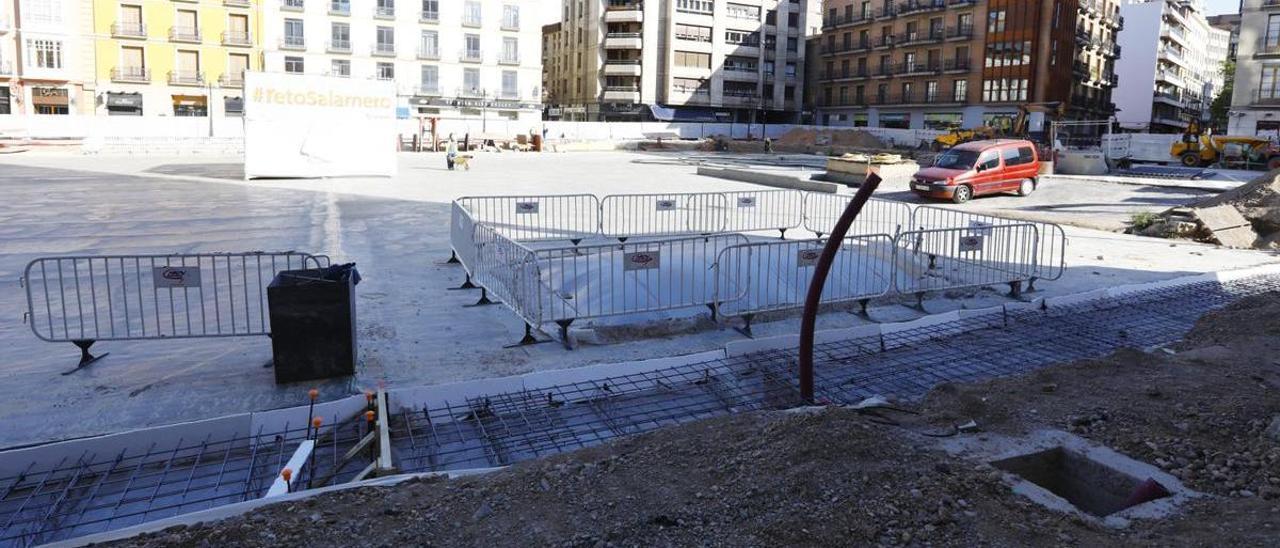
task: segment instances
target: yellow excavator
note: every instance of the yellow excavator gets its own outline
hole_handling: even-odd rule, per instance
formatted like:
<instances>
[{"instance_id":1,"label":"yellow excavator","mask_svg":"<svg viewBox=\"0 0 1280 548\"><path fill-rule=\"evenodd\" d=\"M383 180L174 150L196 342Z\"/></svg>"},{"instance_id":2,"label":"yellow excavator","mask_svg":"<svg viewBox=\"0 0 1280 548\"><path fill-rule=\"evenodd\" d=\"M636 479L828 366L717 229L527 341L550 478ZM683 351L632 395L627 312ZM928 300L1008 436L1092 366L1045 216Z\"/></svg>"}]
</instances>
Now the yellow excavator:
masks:
<instances>
[{"instance_id":1,"label":"yellow excavator","mask_svg":"<svg viewBox=\"0 0 1280 548\"><path fill-rule=\"evenodd\" d=\"M1029 132L1030 116L1031 112L1042 112L1047 114L1050 120L1060 120L1063 114L1063 102L1043 102L1019 105L1017 117L1006 127L1000 128L985 126L972 129L953 128L947 133L936 137L933 144L933 149L937 151L947 149L963 143L978 140L994 139L1002 137L1019 138L1025 139L1030 137Z\"/></svg>"},{"instance_id":2,"label":"yellow excavator","mask_svg":"<svg viewBox=\"0 0 1280 548\"><path fill-rule=\"evenodd\" d=\"M978 140L993 139L997 137L998 133L996 129L991 127L984 126L971 129L952 128L948 133L936 137L933 144L933 150L939 151L953 147L960 144Z\"/></svg>"},{"instance_id":3,"label":"yellow excavator","mask_svg":"<svg viewBox=\"0 0 1280 548\"><path fill-rule=\"evenodd\" d=\"M1170 155L1186 167L1205 167L1219 163L1223 168L1250 169L1264 168L1268 170L1280 169L1280 150L1268 138L1253 136L1227 136L1213 135L1211 130L1202 130L1198 123L1192 122L1179 140L1171 146Z\"/></svg>"}]
</instances>

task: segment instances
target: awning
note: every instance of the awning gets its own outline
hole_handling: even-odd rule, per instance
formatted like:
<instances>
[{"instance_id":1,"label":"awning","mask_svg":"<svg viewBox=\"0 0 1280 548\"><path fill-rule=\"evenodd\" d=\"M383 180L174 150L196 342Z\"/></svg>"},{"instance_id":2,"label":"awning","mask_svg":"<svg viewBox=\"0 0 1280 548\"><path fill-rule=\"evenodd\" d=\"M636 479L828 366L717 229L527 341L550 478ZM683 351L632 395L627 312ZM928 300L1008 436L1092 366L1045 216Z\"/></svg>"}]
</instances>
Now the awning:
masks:
<instances>
[{"instance_id":1,"label":"awning","mask_svg":"<svg viewBox=\"0 0 1280 548\"><path fill-rule=\"evenodd\" d=\"M35 105L46 105L65 106L69 105L69 99L68 90L63 88L32 87L32 103Z\"/></svg>"},{"instance_id":2,"label":"awning","mask_svg":"<svg viewBox=\"0 0 1280 548\"><path fill-rule=\"evenodd\" d=\"M141 93L136 93L108 92L106 95L106 106L118 108L141 108L143 104L143 99Z\"/></svg>"},{"instance_id":3,"label":"awning","mask_svg":"<svg viewBox=\"0 0 1280 548\"><path fill-rule=\"evenodd\" d=\"M733 117L730 112L706 108L684 107L665 107L658 105L649 105L650 110L656 120L660 121L681 122L707 122L711 123L728 121Z\"/></svg>"},{"instance_id":4,"label":"awning","mask_svg":"<svg viewBox=\"0 0 1280 548\"><path fill-rule=\"evenodd\" d=\"M205 96L201 95L197 96L189 95L173 95L172 100L174 105L183 106L205 106L207 99Z\"/></svg>"}]
</instances>

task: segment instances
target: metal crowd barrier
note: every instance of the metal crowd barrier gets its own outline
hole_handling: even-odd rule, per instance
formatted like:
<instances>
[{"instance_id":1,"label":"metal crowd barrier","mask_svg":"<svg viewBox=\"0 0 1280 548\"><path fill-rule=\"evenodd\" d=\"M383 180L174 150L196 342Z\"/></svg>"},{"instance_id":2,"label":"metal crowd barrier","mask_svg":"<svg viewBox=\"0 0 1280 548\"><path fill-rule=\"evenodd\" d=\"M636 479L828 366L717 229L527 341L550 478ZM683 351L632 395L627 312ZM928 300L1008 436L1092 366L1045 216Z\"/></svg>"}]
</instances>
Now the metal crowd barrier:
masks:
<instances>
[{"instance_id":1,"label":"metal crowd barrier","mask_svg":"<svg viewBox=\"0 0 1280 548\"><path fill-rule=\"evenodd\" d=\"M28 305L27 319L35 336L48 342L71 342L81 349L79 369L106 355L93 356L88 349L97 341L246 336L270 334L266 287L279 271L328 266L328 257L291 252L270 252L44 257L29 262L21 282L26 289Z\"/></svg>"},{"instance_id":2,"label":"metal crowd barrier","mask_svg":"<svg viewBox=\"0 0 1280 548\"><path fill-rule=\"evenodd\" d=\"M796 190L769 190L767 191L741 191L720 193L726 197L725 224L723 228L725 232L751 232L767 230L778 230L784 238L787 230L799 227L803 221L803 209L804 193Z\"/></svg>"},{"instance_id":3,"label":"metal crowd barrier","mask_svg":"<svg viewBox=\"0 0 1280 548\"><path fill-rule=\"evenodd\" d=\"M454 201L451 208L450 241L452 252L450 262L460 263L466 272L467 280L464 286L470 288L474 287L470 282L477 261L476 230L476 222L470 211L459 201Z\"/></svg>"},{"instance_id":4,"label":"metal crowd barrier","mask_svg":"<svg viewBox=\"0 0 1280 548\"><path fill-rule=\"evenodd\" d=\"M475 281L480 284L482 295L479 304L497 304L487 298L490 292L499 300L525 321L527 325L538 326L542 321L540 296L541 280L534 252L527 247L503 235L498 229L480 223L475 229L476 257L473 273Z\"/></svg>"},{"instance_id":5,"label":"metal crowd barrier","mask_svg":"<svg viewBox=\"0 0 1280 548\"><path fill-rule=\"evenodd\" d=\"M750 337L751 318L757 313L801 308L804 304L815 267L826 240L816 239L750 243L728 247L721 251L715 263L716 275L715 307L717 316L741 316L745 322L742 332ZM836 255L823 292L822 304L859 302L865 315L867 300L888 294L894 286L894 238L886 234L847 236Z\"/></svg>"},{"instance_id":6,"label":"metal crowd barrier","mask_svg":"<svg viewBox=\"0 0 1280 548\"><path fill-rule=\"evenodd\" d=\"M1003 284L1009 284L1014 295L1020 294L1022 282L1031 280L1038 272L1040 232L1034 224L1025 223L968 228L930 229L904 232L895 239L896 255L894 263L899 272L895 276L895 289L899 294L916 294L919 302L927 292Z\"/></svg>"},{"instance_id":7,"label":"metal crowd barrier","mask_svg":"<svg viewBox=\"0 0 1280 548\"><path fill-rule=\"evenodd\" d=\"M540 317L525 319L536 326L541 322L555 322L560 326L563 341L568 345L567 330L573 320L665 311L713 304L715 291L714 263L719 252L726 247L747 243L747 238L738 234L719 234L714 235L536 250L542 292Z\"/></svg>"},{"instance_id":8,"label":"metal crowd barrier","mask_svg":"<svg viewBox=\"0 0 1280 548\"><path fill-rule=\"evenodd\" d=\"M914 230L936 229L965 227L975 229L982 229L992 226L1018 224L1029 224L1035 226L1039 232L1040 240L1038 248L1038 269L1029 281L1029 289L1034 289L1034 282L1040 279L1053 281L1060 279L1065 272L1065 252L1067 242L1064 229L1058 224L1041 222L1016 220L989 215L933 206L918 206L915 210L911 225Z\"/></svg>"},{"instance_id":9,"label":"metal crowd barrier","mask_svg":"<svg viewBox=\"0 0 1280 548\"><path fill-rule=\"evenodd\" d=\"M600 233L604 236L624 240L631 237L691 234L707 234L724 232L729 199L723 193L673 193L659 194L609 195L600 200Z\"/></svg>"},{"instance_id":10,"label":"metal crowd barrier","mask_svg":"<svg viewBox=\"0 0 1280 548\"><path fill-rule=\"evenodd\" d=\"M470 212L474 222L490 225L507 237L517 241L577 240L598 235L600 230L600 202L596 196L587 194L573 195L463 197L455 201Z\"/></svg>"},{"instance_id":11,"label":"metal crowd barrier","mask_svg":"<svg viewBox=\"0 0 1280 548\"><path fill-rule=\"evenodd\" d=\"M872 198L867 203L850 229L850 234L884 234L895 235L912 227L912 210L910 205L900 202ZM853 197L848 195L817 193L806 193L803 202L803 216L804 228L814 233L820 238L831 230Z\"/></svg>"}]
</instances>

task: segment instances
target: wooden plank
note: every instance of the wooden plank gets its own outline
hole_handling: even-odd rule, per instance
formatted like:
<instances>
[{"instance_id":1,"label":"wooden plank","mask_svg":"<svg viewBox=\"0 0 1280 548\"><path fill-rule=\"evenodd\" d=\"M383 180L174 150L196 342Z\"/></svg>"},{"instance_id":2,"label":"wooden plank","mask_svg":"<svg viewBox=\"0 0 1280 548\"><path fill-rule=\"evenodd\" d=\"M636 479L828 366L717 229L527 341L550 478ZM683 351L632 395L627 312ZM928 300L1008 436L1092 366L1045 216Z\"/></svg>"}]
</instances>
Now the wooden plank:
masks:
<instances>
[{"instance_id":1,"label":"wooden plank","mask_svg":"<svg viewBox=\"0 0 1280 548\"><path fill-rule=\"evenodd\" d=\"M284 467L292 471L290 479L287 484L281 474L277 474L275 480L263 498L271 498L291 492L293 486L302 476L302 472L315 446L314 440L304 440L298 447Z\"/></svg>"},{"instance_id":2,"label":"wooden plank","mask_svg":"<svg viewBox=\"0 0 1280 548\"><path fill-rule=\"evenodd\" d=\"M396 473L396 471L392 457L389 430L389 424L388 401L386 393L383 389L379 389L376 396L377 408L377 429L379 440L379 453L377 463L377 471L379 475Z\"/></svg>"}]
</instances>

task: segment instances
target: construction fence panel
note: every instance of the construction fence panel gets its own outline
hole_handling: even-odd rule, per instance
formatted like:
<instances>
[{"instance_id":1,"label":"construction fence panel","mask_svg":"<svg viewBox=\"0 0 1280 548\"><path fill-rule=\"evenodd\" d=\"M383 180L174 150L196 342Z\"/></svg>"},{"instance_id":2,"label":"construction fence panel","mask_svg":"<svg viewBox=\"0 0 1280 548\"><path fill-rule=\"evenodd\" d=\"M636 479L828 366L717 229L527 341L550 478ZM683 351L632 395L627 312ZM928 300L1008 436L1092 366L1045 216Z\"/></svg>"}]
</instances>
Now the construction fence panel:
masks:
<instances>
[{"instance_id":1,"label":"construction fence panel","mask_svg":"<svg viewBox=\"0 0 1280 548\"><path fill-rule=\"evenodd\" d=\"M803 209L804 193L797 190L763 190L761 191L746 191L724 192L725 222L723 229L727 232L747 232L767 230L778 230L782 232L799 227L803 221Z\"/></svg>"},{"instance_id":2,"label":"construction fence panel","mask_svg":"<svg viewBox=\"0 0 1280 548\"><path fill-rule=\"evenodd\" d=\"M488 225L481 224L476 226L475 235L477 255L473 279L530 325L538 325L542 320L540 273L534 252Z\"/></svg>"},{"instance_id":3,"label":"construction fence panel","mask_svg":"<svg viewBox=\"0 0 1280 548\"><path fill-rule=\"evenodd\" d=\"M475 234L477 226L473 215L458 201L453 201L451 208L450 237L450 244L455 256L466 271L474 275L478 252L475 239Z\"/></svg>"},{"instance_id":4,"label":"construction fence panel","mask_svg":"<svg viewBox=\"0 0 1280 548\"><path fill-rule=\"evenodd\" d=\"M917 230L901 233L895 240L896 255L893 263L899 269L895 279L896 291L905 294L922 294L926 292L1014 283L1030 280L1037 275L1040 237L1038 228L1033 224L1008 224L995 226Z\"/></svg>"},{"instance_id":5,"label":"construction fence panel","mask_svg":"<svg viewBox=\"0 0 1280 548\"><path fill-rule=\"evenodd\" d=\"M543 321L561 321L673 310L713 304L715 289L715 259L725 247L747 243L747 238L737 234L713 235L536 250L538 267L541 278Z\"/></svg>"},{"instance_id":6,"label":"construction fence panel","mask_svg":"<svg viewBox=\"0 0 1280 548\"><path fill-rule=\"evenodd\" d=\"M849 234L886 234L895 235L912 227L912 207L906 203L872 198L867 202L849 230ZM830 232L853 198L851 195L818 193L805 193L803 205L803 223L805 228L820 237Z\"/></svg>"},{"instance_id":7,"label":"construction fence panel","mask_svg":"<svg viewBox=\"0 0 1280 548\"><path fill-rule=\"evenodd\" d=\"M1034 275L1034 279L1051 281L1060 279L1065 273L1065 255L1067 243L1065 232L1061 225L1034 221L1023 221L954 209L934 206L919 206L915 210L911 225L913 230L956 228L984 229L993 226L1027 224L1035 226L1041 239L1037 248L1038 256L1037 260L1038 270Z\"/></svg>"},{"instance_id":8,"label":"construction fence panel","mask_svg":"<svg viewBox=\"0 0 1280 548\"><path fill-rule=\"evenodd\" d=\"M804 304L818 260L827 240L815 239L752 243L728 247L720 252L716 262L716 309L720 316L742 316L761 312L801 308ZM888 234L854 236L844 239L835 257L822 294L822 303L852 302L884 296L894 287L894 239Z\"/></svg>"},{"instance_id":9,"label":"construction fence panel","mask_svg":"<svg viewBox=\"0 0 1280 548\"><path fill-rule=\"evenodd\" d=\"M28 299L28 319L35 335L44 341L59 342L263 335L271 333L267 302L267 287L279 271L327 266L329 259L296 252L227 253L151 255L76 256L36 258L27 265L23 279Z\"/></svg>"},{"instance_id":10,"label":"construction fence panel","mask_svg":"<svg viewBox=\"0 0 1280 548\"><path fill-rule=\"evenodd\" d=\"M542 241L549 240L582 239L597 235L600 228L600 200L592 194L574 194L572 195L463 197L456 200L471 213L474 222L489 225L507 237L519 241Z\"/></svg>"},{"instance_id":11,"label":"construction fence panel","mask_svg":"<svg viewBox=\"0 0 1280 548\"><path fill-rule=\"evenodd\" d=\"M723 232L726 224L727 197L720 193L671 193L657 194L608 195L600 201L601 232L606 237L625 238L643 236L662 236L688 234L709 234Z\"/></svg>"}]
</instances>

